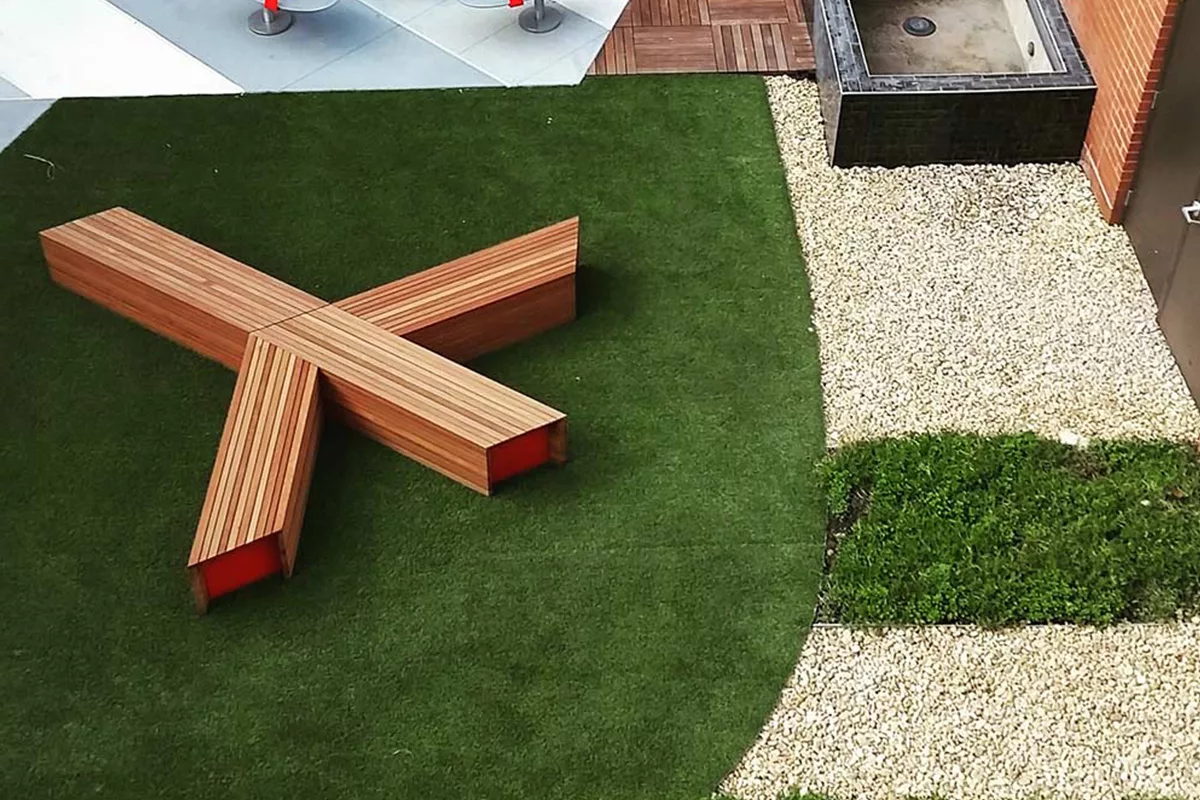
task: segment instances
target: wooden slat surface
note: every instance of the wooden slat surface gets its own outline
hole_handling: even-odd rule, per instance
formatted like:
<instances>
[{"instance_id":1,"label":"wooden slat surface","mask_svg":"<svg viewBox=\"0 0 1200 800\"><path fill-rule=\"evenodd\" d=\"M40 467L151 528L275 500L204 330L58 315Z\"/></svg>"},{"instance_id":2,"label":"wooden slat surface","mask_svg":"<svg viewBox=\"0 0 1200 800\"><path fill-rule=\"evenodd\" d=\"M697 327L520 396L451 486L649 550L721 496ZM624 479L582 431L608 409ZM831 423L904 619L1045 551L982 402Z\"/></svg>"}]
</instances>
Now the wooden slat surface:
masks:
<instances>
[{"instance_id":1,"label":"wooden slat surface","mask_svg":"<svg viewBox=\"0 0 1200 800\"><path fill-rule=\"evenodd\" d=\"M490 491L491 481L487 473L486 450L525 433L559 422L566 415L332 305L281 323L259 333L265 339L316 365L321 371L330 404L337 407L343 419L397 450L483 493Z\"/></svg>"},{"instance_id":2,"label":"wooden slat surface","mask_svg":"<svg viewBox=\"0 0 1200 800\"><path fill-rule=\"evenodd\" d=\"M423 328L456 318L562 278L574 276L578 250L579 220L572 218L475 253L375 288L336 303L337 307L398 335L409 335Z\"/></svg>"},{"instance_id":3,"label":"wooden slat surface","mask_svg":"<svg viewBox=\"0 0 1200 800\"><path fill-rule=\"evenodd\" d=\"M264 537L278 534L286 572L290 573L303 516L303 508L311 476L320 427L317 367L289 352L252 334L239 372L189 560L189 568Z\"/></svg>"},{"instance_id":4,"label":"wooden slat surface","mask_svg":"<svg viewBox=\"0 0 1200 800\"><path fill-rule=\"evenodd\" d=\"M784 23L789 21L788 8L791 0L706 0L711 22L718 25L733 24L757 24L777 22Z\"/></svg>"},{"instance_id":5,"label":"wooden slat surface","mask_svg":"<svg viewBox=\"0 0 1200 800\"><path fill-rule=\"evenodd\" d=\"M262 332L263 337L316 364L325 373L347 380L394 403L418 411L443 428L485 448L560 419L564 415L505 386L387 332L336 307L328 307L279 324Z\"/></svg>"},{"instance_id":6,"label":"wooden slat surface","mask_svg":"<svg viewBox=\"0 0 1200 800\"><path fill-rule=\"evenodd\" d=\"M454 361L463 363L570 322L575 319L576 305L575 275L571 274L509 296L479 308L415 330L405 335L406 339Z\"/></svg>"},{"instance_id":7,"label":"wooden slat surface","mask_svg":"<svg viewBox=\"0 0 1200 800\"><path fill-rule=\"evenodd\" d=\"M631 0L589 71L596 75L618 75L647 73L730 72L774 73L812 72L815 66L810 41L800 0Z\"/></svg>"},{"instance_id":8,"label":"wooden slat surface","mask_svg":"<svg viewBox=\"0 0 1200 800\"><path fill-rule=\"evenodd\" d=\"M161 334L233 368L238 368L247 333L325 305L324 301L119 207L43 231L40 237L52 277L61 284Z\"/></svg>"}]
</instances>

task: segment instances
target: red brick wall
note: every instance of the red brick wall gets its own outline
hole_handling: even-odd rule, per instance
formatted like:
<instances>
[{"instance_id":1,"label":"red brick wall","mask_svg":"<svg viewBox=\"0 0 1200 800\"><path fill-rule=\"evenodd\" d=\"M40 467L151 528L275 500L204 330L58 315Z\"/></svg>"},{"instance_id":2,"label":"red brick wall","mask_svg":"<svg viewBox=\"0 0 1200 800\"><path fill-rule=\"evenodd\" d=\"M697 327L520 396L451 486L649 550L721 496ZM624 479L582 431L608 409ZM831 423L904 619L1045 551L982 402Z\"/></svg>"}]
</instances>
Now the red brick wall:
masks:
<instances>
[{"instance_id":1,"label":"red brick wall","mask_svg":"<svg viewBox=\"0 0 1200 800\"><path fill-rule=\"evenodd\" d=\"M1105 218L1111 222L1120 221L1135 172L1144 130L1165 57L1180 0L1062 0L1098 86L1098 95L1083 153L1083 163Z\"/></svg>"}]
</instances>

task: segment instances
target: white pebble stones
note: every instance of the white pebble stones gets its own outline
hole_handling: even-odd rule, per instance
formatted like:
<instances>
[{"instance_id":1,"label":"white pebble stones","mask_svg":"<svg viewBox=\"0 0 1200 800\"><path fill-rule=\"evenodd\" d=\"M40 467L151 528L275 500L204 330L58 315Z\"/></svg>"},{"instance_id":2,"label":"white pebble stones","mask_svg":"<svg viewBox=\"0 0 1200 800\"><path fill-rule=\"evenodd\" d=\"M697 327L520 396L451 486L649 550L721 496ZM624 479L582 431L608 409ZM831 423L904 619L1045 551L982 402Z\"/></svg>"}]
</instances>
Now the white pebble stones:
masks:
<instances>
[{"instance_id":1,"label":"white pebble stones","mask_svg":"<svg viewBox=\"0 0 1200 800\"><path fill-rule=\"evenodd\" d=\"M1085 437L1196 439L1200 434L1200 417L1156 324L1154 304L1124 231L1101 220L1084 174L1077 165L963 166L834 169L827 164L816 86L811 82L769 77L768 90L811 285L820 346L827 429L831 447L861 439L940 430L986 433L1033 431L1054 439L1063 428Z\"/></svg>"},{"instance_id":2,"label":"white pebble stones","mask_svg":"<svg viewBox=\"0 0 1200 800\"><path fill-rule=\"evenodd\" d=\"M798 664L759 739L720 789L744 800L773 800L787 789L869 800L934 796L967 800L1029 800L1040 797L1103 800L1131 797L1200 797L1200 621L1165 624L1119 625L1103 629L1068 626L1030 626L991 632L968 626L907 627L878 632L820 625L810 633Z\"/></svg>"}]
</instances>

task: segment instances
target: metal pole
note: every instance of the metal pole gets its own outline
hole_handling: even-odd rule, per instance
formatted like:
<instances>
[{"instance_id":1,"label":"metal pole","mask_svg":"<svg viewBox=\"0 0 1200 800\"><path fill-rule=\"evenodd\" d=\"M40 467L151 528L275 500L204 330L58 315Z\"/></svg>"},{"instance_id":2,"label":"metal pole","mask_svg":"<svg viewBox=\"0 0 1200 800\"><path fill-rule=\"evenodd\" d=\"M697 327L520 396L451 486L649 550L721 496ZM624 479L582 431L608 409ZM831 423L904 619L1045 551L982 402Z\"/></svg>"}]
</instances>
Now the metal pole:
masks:
<instances>
[{"instance_id":1,"label":"metal pole","mask_svg":"<svg viewBox=\"0 0 1200 800\"><path fill-rule=\"evenodd\" d=\"M544 0L534 0L533 8L523 10L518 19L520 27L528 32L540 34L551 32L560 26L565 18L562 11L553 7L547 7Z\"/></svg>"},{"instance_id":2,"label":"metal pole","mask_svg":"<svg viewBox=\"0 0 1200 800\"><path fill-rule=\"evenodd\" d=\"M294 17L290 12L277 10L278 2L268 2L264 3L262 9L251 14L248 20L248 26L251 32L263 36L272 36L280 34L289 29L293 23ZM276 9L269 7L274 5Z\"/></svg>"}]
</instances>

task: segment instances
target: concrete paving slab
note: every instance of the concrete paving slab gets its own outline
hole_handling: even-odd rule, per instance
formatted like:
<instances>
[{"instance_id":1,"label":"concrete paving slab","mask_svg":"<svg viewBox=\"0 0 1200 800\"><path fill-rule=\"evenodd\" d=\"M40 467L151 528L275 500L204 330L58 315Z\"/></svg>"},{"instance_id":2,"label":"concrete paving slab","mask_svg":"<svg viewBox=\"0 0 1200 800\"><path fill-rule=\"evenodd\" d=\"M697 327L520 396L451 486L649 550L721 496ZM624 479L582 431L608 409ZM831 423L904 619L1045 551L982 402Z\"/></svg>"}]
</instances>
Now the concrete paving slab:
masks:
<instances>
[{"instance_id":1,"label":"concrete paving slab","mask_svg":"<svg viewBox=\"0 0 1200 800\"><path fill-rule=\"evenodd\" d=\"M398 28L288 86L288 90L305 90L400 89L501 86L501 81L476 69L461 59L439 48L404 28Z\"/></svg>"},{"instance_id":2,"label":"concrete paving slab","mask_svg":"<svg viewBox=\"0 0 1200 800\"><path fill-rule=\"evenodd\" d=\"M565 13L561 26L550 33L535 34L525 31L517 24L516 19L491 36L463 51L460 56L475 67L495 76L509 86L522 85L527 77L546 71L552 66L559 68L547 76L553 83L574 84L580 81L608 34L608 30L581 16L560 7ZM584 50L583 64L565 57Z\"/></svg>"},{"instance_id":3,"label":"concrete paving slab","mask_svg":"<svg viewBox=\"0 0 1200 800\"><path fill-rule=\"evenodd\" d=\"M256 5L246 0L110 0L117 6L232 80L249 92L278 91L315 72L394 29L396 24L356 0L342 0L332 8L318 13L299 15L291 29L279 36L261 37L249 31L246 21Z\"/></svg>"},{"instance_id":4,"label":"concrete paving slab","mask_svg":"<svg viewBox=\"0 0 1200 800\"><path fill-rule=\"evenodd\" d=\"M2 99L0 103L0 151L4 150L53 104L54 100L30 99Z\"/></svg>"}]
</instances>

